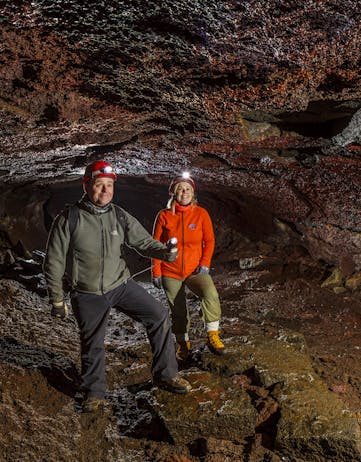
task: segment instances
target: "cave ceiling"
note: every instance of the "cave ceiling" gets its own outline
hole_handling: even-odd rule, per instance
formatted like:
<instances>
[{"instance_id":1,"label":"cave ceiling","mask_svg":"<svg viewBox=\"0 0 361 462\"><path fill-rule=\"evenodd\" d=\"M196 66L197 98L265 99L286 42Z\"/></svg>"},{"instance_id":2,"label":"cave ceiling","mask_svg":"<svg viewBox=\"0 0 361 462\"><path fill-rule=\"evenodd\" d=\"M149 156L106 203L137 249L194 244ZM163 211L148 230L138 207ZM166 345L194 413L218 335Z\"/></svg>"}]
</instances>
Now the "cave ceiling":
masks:
<instances>
[{"instance_id":1,"label":"cave ceiling","mask_svg":"<svg viewBox=\"0 0 361 462\"><path fill-rule=\"evenodd\" d=\"M216 1L212 0L150 1L107 1L39 0L35 1L1 2L0 143L1 215L11 221L14 207L12 198L21 185L34 190L78 178L88 161L104 157L113 163L124 178L140 177L150 184L160 184L164 188L174 173L188 168L206 191L212 191L238 203L252 204L255 210L266 211L275 221L298 235L301 242L315 258L337 265L344 259L351 259L357 269L361 267L360 174L361 132L360 8L358 1Z\"/></svg>"}]
</instances>

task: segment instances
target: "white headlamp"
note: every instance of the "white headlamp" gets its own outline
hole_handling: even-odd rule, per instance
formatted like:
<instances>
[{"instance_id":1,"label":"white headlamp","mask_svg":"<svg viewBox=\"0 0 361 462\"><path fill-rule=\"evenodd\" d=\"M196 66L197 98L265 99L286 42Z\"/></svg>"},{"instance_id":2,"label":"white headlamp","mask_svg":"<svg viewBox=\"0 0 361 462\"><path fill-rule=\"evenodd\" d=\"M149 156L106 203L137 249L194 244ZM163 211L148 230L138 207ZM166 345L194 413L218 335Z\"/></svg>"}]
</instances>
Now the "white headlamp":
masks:
<instances>
[{"instance_id":1,"label":"white headlamp","mask_svg":"<svg viewBox=\"0 0 361 462\"><path fill-rule=\"evenodd\" d=\"M94 171L93 171L91 175L92 177L93 178L100 174L109 174L113 173L113 168L110 166L106 166Z\"/></svg>"}]
</instances>

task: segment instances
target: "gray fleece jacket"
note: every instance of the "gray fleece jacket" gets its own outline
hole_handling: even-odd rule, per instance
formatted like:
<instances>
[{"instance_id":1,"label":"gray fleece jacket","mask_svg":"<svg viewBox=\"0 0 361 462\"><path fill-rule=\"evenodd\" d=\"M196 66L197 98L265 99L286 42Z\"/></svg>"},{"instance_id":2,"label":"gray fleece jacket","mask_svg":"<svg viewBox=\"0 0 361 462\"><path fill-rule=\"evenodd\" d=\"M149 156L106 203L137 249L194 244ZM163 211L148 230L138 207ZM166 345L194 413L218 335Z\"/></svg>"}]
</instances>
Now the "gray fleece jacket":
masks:
<instances>
[{"instance_id":1,"label":"gray fleece jacket","mask_svg":"<svg viewBox=\"0 0 361 462\"><path fill-rule=\"evenodd\" d=\"M45 259L43 268L47 283L50 302L58 302L64 300L63 279L65 275L73 290L100 295L114 289L130 277L130 273L123 255L123 244L130 246L144 256L164 260L166 259L166 247L158 241L154 239L134 217L122 209L124 216L124 225L120 224L115 211L115 205L111 204L105 213L96 213L95 208L83 208L80 201L78 223L72 235L71 235L66 211L61 212L55 219L49 234Z\"/></svg>"}]
</instances>

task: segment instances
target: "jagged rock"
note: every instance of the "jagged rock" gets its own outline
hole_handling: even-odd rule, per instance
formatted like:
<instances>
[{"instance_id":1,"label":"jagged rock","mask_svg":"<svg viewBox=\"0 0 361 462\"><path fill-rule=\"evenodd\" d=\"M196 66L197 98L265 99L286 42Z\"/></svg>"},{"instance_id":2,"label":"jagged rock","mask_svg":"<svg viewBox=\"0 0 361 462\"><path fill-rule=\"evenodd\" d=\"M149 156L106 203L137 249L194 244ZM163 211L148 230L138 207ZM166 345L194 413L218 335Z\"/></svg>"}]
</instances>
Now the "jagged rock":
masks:
<instances>
[{"instance_id":1,"label":"jagged rock","mask_svg":"<svg viewBox=\"0 0 361 462\"><path fill-rule=\"evenodd\" d=\"M359 424L356 416L349 412L336 395L331 392L315 373L310 360L305 351L303 336L284 331L276 338L253 336L234 339L227 344L228 355L220 358L205 352L201 356L201 367L209 371L205 372L193 369L183 373L192 384L193 388L189 394L181 397L159 390L153 391L154 400L153 405L174 442L178 444L195 444L203 439L205 445L204 454L210 453L215 440L237 441L239 454L244 450L244 439L255 435L256 429L270 436L273 428L275 447L281 460L294 460L307 462L311 460L329 461L330 454L335 455L337 461L361 460L361 441Z\"/></svg>"},{"instance_id":2,"label":"jagged rock","mask_svg":"<svg viewBox=\"0 0 361 462\"><path fill-rule=\"evenodd\" d=\"M329 391L325 385L315 374L308 356L296 350L289 344L273 340L269 342L262 339L256 339L254 352L255 370L261 385L268 387L275 387L271 395L278 401L280 408L280 418L277 425L277 432L275 445L280 455L289 457L293 460L307 461L312 460L328 461L330 454L334 454L337 461L361 460L361 445L360 430L357 418L348 411L342 401Z\"/></svg>"},{"instance_id":3,"label":"jagged rock","mask_svg":"<svg viewBox=\"0 0 361 462\"><path fill-rule=\"evenodd\" d=\"M337 287L333 287L333 291L335 294L339 294L347 292L347 289L343 286L335 286Z\"/></svg>"},{"instance_id":4,"label":"jagged rock","mask_svg":"<svg viewBox=\"0 0 361 462\"><path fill-rule=\"evenodd\" d=\"M8 249L5 254L4 259L4 264L5 268L9 267L15 264L15 258L13 255L12 251L9 249Z\"/></svg>"},{"instance_id":5,"label":"jagged rock","mask_svg":"<svg viewBox=\"0 0 361 462\"><path fill-rule=\"evenodd\" d=\"M237 123L239 124L241 132L245 140L252 141L259 141L275 137L279 137L281 133L279 129L275 126L267 122L252 122L245 119L240 115L237 119Z\"/></svg>"},{"instance_id":6,"label":"jagged rock","mask_svg":"<svg viewBox=\"0 0 361 462\"><path fill-rule=\"evenodd\" d=\"M332 141L337 145L341 146L345 146L352 143L361 143L361 132L360 128L361 114L361 110L358 110L353 116L348 126L340 133L332 138Z\"/></svg>"},{"instance_id":7,"label":"jagged rock","mask_svg":"<svg viewBox=\"0 0 361 462\"><path fill-rule=\"evenodd\" d=\"M31 252L27 249L22 241L23 240L19 240L15 246L14 245L14 250L17 255L24 258L29 259L33 258Z\"/></svg>"},{"instance_id":8,"label":"jagged rock","mask_svg":"<svg viewBox=\"0 0 361 462\"><path fill-rule=\"evenodd\" d=\"M240 258L239 261L239 265L240 269L246 270L249 269L262 269L277 265L282 265L282 261L279 258L271 256L265 256L259 255L261 256L252 257Z\"/></svg>"},{"instance_id":9,"label":"jagged rock","mask_svg":"<svg viewBox=\"0 0 361 462\"><path fill-rule=\"evenodd\" d=\"M352 275L355 271L355 263L351 255L346 254L346 255L341 256L340 261L340 268L342 272L343 277L348 277Z\"/></svg>"},{"instance_id":10,"label":"jagged rock","mask_svg":"<svg viewBox=\"0 0 361 462\"><path fill-rule=\"evenodd\" d=\"M213 438L208 438L205 440L197 441L191 444L192 449L201 454L204 453L204 462L213 462L231 460L244 460L244 458L248 456L245 449L246 441L232 441L224 440Z\"/></svg>"},{"instance_id":11,"label":"jagged rock","mask_svg":"<svg viewBox=\"0 0 361 462\"><path fill-rule=\"evenodd\" d=\"M342 284L342 272L340 268L335 268L332 272L331 274L321 285L322 288L331 288L339 286L343 285Z\"/></svg>"},{"instance_id":12,"label":"jagged rock","mask_svg":"<svg viewBox=\"0 0 361 462\"><path fill-rule=\"evenodd\" d=\"M257 413L251 402L249 395L244 391L231 387L228 381L223 382L221 378L206 372L196 370L185 373L185 376L192 386L192 391L184 396L170 395L167 391L155 390L155 408L162 416L169 433L176 444L187 444L198 439L209 437L233 441L253 436L255 432Z\"/></svg>"},{"instance_id":13,"label":"jagged rock","mask_svg":"<svg viewBox=\"0 0 361 462\"><path fill-rule=\"evenodd\" d=\"M38 262L33 259L18 258L17 261L26 272L27 273L32 273L37 274L41 272L42 270L42 265Z\"/></svg>"},{"instance_id":14,"label":"jagged rock","mask_svg":"<svg viewBox=\"0 0 361 462\"><path fill-rule=\"evenodd\" d=\"M358 272L353 275L347 278L346 279L345 284L346 288L350 289L351 290L355 290L361 286L361 272Z\"/></svg>"},{"instance_id":15,"label":"jagged rock","mask_svg":"<svg viewBox=\"0 0 361 462\"><path fill-rule=\"evenodd\" d=\"M317 460L321 462L326 462L333 460L340 462L361 461L360 428L356 417L346 409L342 402L333 395L329 391L320 380L309 382L302 380L295 380L285 388L281 386L275 388L274 395L281 403L280 419L277 426L277 434L275 446L278 453L293 460L304 461Z\"/></svg>"}]
</instances>

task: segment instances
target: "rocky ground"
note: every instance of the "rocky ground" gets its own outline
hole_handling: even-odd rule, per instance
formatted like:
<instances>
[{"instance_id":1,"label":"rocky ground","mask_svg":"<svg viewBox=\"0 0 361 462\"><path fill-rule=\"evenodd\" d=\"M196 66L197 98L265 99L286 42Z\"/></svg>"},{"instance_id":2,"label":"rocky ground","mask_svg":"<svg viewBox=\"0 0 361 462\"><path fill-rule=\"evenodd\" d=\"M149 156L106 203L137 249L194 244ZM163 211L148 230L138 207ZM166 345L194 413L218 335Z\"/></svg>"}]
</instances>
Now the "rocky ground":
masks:
<instances>
[{"instance_id":1,"label":"rocky ground","mask_svg":"<svg viewBox=\"0 0 361 462\"><path fill-rule=\"evenodd\" d=\"M172 395L151 387L149 368L151 356L143 328L120 313L112 312L106 340L108 389L107 406L94 416L81 414L78 393L79 348L76 324L72 316L64 321L51 319L39 267L40 253L27 254L22 245L10 250L4 238L3 249L7 248L1 283L1 420L1 451L3 460L94 461L194 461L340 461L361 460L359 451L360 367L360 293L358 289L337 294L330 288L320 287L330 272L327 266L317 263L299 246L282 247L261 241L238 249L242 256L235 262L233 253L223 256L223 262L215 262L214 279L222 300L223 315L222 330L229 353L223 358L216 358L207 351L197 299L189 293L192 321L192 358L182 366L182 373L193 384L193 391L186 397ZM138 281L166 305L164 294L151 286L146 272Z\"/></svg>"}]
</instances>

